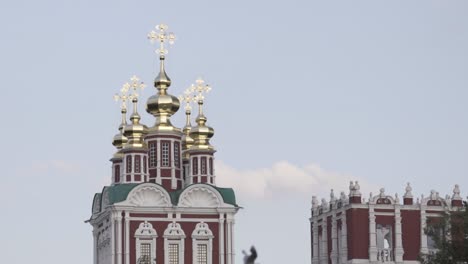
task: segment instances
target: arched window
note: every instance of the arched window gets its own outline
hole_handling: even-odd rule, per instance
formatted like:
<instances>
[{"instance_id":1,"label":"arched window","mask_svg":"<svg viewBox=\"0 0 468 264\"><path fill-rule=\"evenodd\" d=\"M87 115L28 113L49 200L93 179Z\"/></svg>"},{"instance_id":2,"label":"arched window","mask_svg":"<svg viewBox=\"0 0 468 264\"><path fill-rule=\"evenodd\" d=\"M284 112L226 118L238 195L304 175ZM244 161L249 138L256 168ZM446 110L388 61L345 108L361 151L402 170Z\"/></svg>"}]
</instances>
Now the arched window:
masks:
<instances>
[{"instance_id":1,"label":"arched window","mask_svg":"<svg viewBox=\"0 0 468 264\"><path fill-rule=\"evenodd\" d=\"M165 264L184 264L184 244L185 234L181 227L179 223L173 222L168 225L168 226L164 233L164 244Z\"/></svg>"},{"instance_id":2,"label":"arched window","mask_svg":"<svg viewBox=\"0 0 468 264\"><path fill-rule=\"evenodd\" d=\"M156 260L156 241L157 235L156 231L149 222L145 221L146 222L141 223L135 233L136 245L136 264L149 264L153 263L153 260Z\"/></svg>"},{"instance_id":3,"label":"arched window","mask_svg":"<svg viewBox=\"0 0 468 264\"><path fill-rule=\"evenodd\" d=\"M195 229L192 234L192 239L193 263L198 264L212 264L212 244L213 236L212 232L209 228L208 223L201 222L196 225Z\"/></svg>"}]
</instances>

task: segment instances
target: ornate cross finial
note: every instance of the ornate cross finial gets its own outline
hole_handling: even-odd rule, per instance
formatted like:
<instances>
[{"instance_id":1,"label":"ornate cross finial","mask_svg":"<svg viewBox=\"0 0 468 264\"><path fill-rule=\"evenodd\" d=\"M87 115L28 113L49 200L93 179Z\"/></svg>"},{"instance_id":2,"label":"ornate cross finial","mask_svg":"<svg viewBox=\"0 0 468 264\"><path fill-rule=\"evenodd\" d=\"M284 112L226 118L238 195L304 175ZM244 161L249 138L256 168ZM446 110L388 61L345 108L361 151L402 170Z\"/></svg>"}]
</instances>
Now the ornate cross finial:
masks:
<instances>
[{"instance_id":1,"label":"ornate cross finial","mask_svg":"<svg viewBox=\"0 0 468 264\"><path fill-rule=\"evenodd\" d=\"M195 83L194 85L193 83L189 89L189 90L196 94L196 97L198 101L203 101L204 99L204 94L205 94L210 92L212 88L207 84L205 84L205 82L202 78L198 78Z\"/></svg>"},{"instance_id":2,"label":"ornate cross finial","mask_svg":"<svg viewBox=\"0 0 468 264\"><path fill-rule=\"evenodd\" d=\"M178 97L181 102L185 103L184 109L187 111L189 111L192 109L191 104L192 102L196 102L196 97L191 90L191 86L190 88L186 89L183 94Z\"/></svg>"},{"instance_id":3,"label":"ornate cross finial","mask_svg":"<svg viewBox=\"0 0 468 264\"><path fill-rule=\"evenodd\" d=\"M139 94L138 95L138 90L142 90L144 89L146 85L142 82L140 82L140 79L135 75L133 75L130 79L130 83L128 82L124 84L122 89L126 89L127 91L130 89L132 89L132 91L130 95L127 97L133 102L137 101Z\"/></svg>"},{"instance_id":4,"label":"ornate cross finial","mask_svg":"<svg viewBox=\"0 0 468 264\"><path fill-rule=\"evenodd\" d=\"M151 43L153 44L157 42L159 42L159 47L160 48L156 49L156 53L160 55L162 57L169 52L166 48L165 44L167 43L171 45L174 43L176 37L174 33L170 32L167 32L168 26L164 24L160 24L155 27L155 30L152 30L147 36Z\"/></svg>"},{"instance_id":5,"label":"ornate cross finial","mask_svg":"<svg viewBox=\"0 0 468 264\"><path fill-rule=\"evenodd\" d=\"M114 96L114 99L116 102L121 101L121 110L123 111L127 109L127 100L129 100L128 91L129 90L128 83L127 83L123 85L120 91L120 93L116 93Z\"/></svg>"}]
</instances>

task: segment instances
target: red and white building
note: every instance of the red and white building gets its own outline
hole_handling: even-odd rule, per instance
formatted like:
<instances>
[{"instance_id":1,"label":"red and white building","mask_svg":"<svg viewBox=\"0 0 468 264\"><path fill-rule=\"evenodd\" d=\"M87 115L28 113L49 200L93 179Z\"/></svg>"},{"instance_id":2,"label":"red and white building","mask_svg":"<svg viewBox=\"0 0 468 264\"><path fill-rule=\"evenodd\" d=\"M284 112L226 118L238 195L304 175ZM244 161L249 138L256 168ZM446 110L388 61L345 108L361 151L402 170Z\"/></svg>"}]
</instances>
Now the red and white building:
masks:
<instances>
[{"instance_id":1,"label":"red and white building","mask_svg":"<svg viewBox=\"0 0 468 264\"><path fill-rule=\"evenodd\" d=\"M133 104L133 112L127 125L127 107L122 107L122 123L113 143L117 150L112 159L111 185L104 187L100 193L95 194L92 207L92 214L88 222L92 225L94 244L94 264L193 264L234 264L234 217L239 208L236 202L234 191L230 188L218 188L215 183L216 175L213 163L215 150L208 142L214 133L212 128L206 125L206 118L201 110L203 96L197 101L200 107L195 126L190 125L190 110L186 111L188 122L183 130L171 124L170 117L177 112L180 106L180 100L168 92L171 82L164 69L165 51L160 49L160 71L154 82L157 92L148 98L146 105L146 111L155 117L154 125L148 127L140 123L140 116L137 110L138 98L134 93L128 96L127 91L141 87L138 78L133 78L131 83L125 85L119 98L124 101L130 97ZM173 36L165 31L168 27L161 25L151 35L163 44Z\"/></svg>"},{"instance_id":2,"label":"red and white building","mask_svg":"<svg viewBox=\"0 0 468 264\"><path fill-rule=\"evenodd\" d=\"M452 196L440 197L438 192L432 190L429 195L414 199L410 185L408 183L402 202L396 193L394 197L386 194L384 188L375 196L371 193L369 199L363 199L358 182L350 182L348 196L343 191L337 198L331 190L329 202L324 199L319 203L315 195L312 199L312 214L310 220L311 230L312 264L334 264L357 263L361 264L380 263L413 264L420 263L417 258L422 254L427 254L434 250L434 244L431 238L426 236L424 232L428 219L443 217L444 213L459 210L463 205L462 199L458 185L454 188Z\"/></svg>"}]
</instances>

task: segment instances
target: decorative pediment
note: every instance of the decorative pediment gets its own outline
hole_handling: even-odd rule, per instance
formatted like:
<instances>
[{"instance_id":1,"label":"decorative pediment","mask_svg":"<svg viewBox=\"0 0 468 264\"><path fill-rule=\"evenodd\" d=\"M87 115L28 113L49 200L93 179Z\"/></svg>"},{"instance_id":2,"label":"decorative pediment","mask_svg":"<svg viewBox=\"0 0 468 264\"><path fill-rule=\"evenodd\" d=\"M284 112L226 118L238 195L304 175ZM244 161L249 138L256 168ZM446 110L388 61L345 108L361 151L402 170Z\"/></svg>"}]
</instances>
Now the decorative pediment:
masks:
<instances>
[{"instance_id":1,"label":"decorative pediment","mask_svg":"<svg viewBox=\"0 0 468 264\"><path fill-rule=\"evenodd\" d=\"M381 187L379 195L374 196L373 197L371 192L369 202L372 204L386 205L395 204L396 202L395 198L391 197L393 196L387 195L385 193L385 189Z\"/></svg>"},{"instance_id":2,"label":"decorative pediment","mask_svg":"<svg viewBox=\"0 0 468 264\"><path fill-rule=\"evenodd\" d=\"M124 202L119 203L119 205L127 205L145 207L168 207L172 206L171 200L169 195L166 190L162 187L158 185L150 183L147 183L136 186L128 195L127 198Z\"/></svg>"},{"instance_id":3,"label":"decorative pediment","mask_svg":"<svg viewBox=\"0 0 468 264\"><path fill-rule=\"evenodd\" d=\"M169 224L167 228L164 232L164 238L169 238L176 239L185 238L185 234L183 230L182 229L180 224L175 222L173 222Z\"/></svg>"},{"instance_id":4,"label":"decorative pediment","mask_svg":"<svg viewBox=\"0 0 468 264\"><path fill-rule=\"evenodd\" d=\"M195 185L186 189L180 196L178 205L182 207L215 207L213 208L219 207L224 204L223 200L220 194L214 189L206 185Z\"/></svg>"},{"instance_id":5,"label":"decorative pediment","mask_svg":"<svg viewBox=\"0 0 468 264\"><path fill-rule=\"evenodd\" d=\"M140 223L139 227L136 231L135 233L135 237L152 237L150 238L157 237L157 235L156 231L153 227L152 224L147 221Z\"/></svg>"},{"instance_id":6,"label":"decorative pediment","mask_svg":"<svg viewBox=\"0 0 468 264\"><path fill-rule=\"evenodd\" d=\"M197 224L193 232L192 233L192 238L198 239L202 238L212 238L214 237L212 232L209 228L208 224L204 222L201 222Z\"/></svg>"}]
</instances>

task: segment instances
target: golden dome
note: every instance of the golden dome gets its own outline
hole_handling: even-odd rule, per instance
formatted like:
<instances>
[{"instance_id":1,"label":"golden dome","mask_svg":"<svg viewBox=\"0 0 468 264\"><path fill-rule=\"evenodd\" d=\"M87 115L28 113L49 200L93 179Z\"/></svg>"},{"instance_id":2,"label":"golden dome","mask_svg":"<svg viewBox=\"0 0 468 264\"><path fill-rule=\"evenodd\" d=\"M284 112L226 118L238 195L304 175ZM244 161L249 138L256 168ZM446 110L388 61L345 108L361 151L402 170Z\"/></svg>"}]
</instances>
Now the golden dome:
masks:
<instances>
[{"instance_id":1,"label":"golden dome","mask_svg":"<svg viewBox=\"0 0 468 264\"><path fill-rule=\"evenodd\" d=\"M125 126L124 131L124 136L128 139L127 143L123 147L124 149L135 148L145 148L146 144L143 139L148 132L148 128L144 125L139 123L141 118L137 111L137 99L133 98L132 100L134 107L133 113L130 118L131 122L129 125Z\"/></svg>"},{"instance_id":2,"label":"golden dome","mask_svg":"<svg viewBox=\"0 0 468 264\"><path fill-rule=\"evenodd\" d=\"M196 119L197 126L191 128L189 135L193 138L194 141L193 146L190 147L190 150L214 150L214 148L209 142L210 138L214 136L214 129L206 125L207 118L204 116L202 108L203 100L198 100L199 110L199 114Z\"/></svg>"},{"instance_id":3,"label":"golden dome","mask_svg":"<svg viewBox=\"0 0 468 264\"><path fill-rule=\"evenodd\" d=\"M180 106L180 102L178 98L174 96L167 93L167 89L171 84L171 80L167 75L164 68L164 60L165 58L162 54L160 57L160 71L154 82L154 84L158 91L158 93L148 98L146 107L146 111L151 114L157 119L154 126L149 129L153 131L155 130L168 131L180 131L180 129L175 127L171 124L170 118L173 114L177 112Z\"/></svg>"},{"instance_id":4,"label":"golden dome","mask_svg":"<svg viewBox=\"0 0 468 264\"><path fill-rule=\"evenodd\" d=\"M121 156L121 152L120 151L127 142L128 141L127 137L124 136L124 129L127 124L126 123L126 109L124 108L123 107L121 111L122 115L122 121L119 127L119 131L121 131L113 137L113 139L112 143L119 151L115 153L114 157L116 157L116 158Z\"/></svg>"},{"instance_id":5,"label":"golden dome","mask_svg":"<svg viewBox=\"0 0 468 264\"><path fill-rule=\"evenodd\" d=\"M182 149L183 151L191 148L193 145L195 141L194 140L190 135L191 127L192 129L190 118L191 112L188 108L186 111L186 124L184 128L183 127L182 145Z\"/></svg>"}]
</instances>

